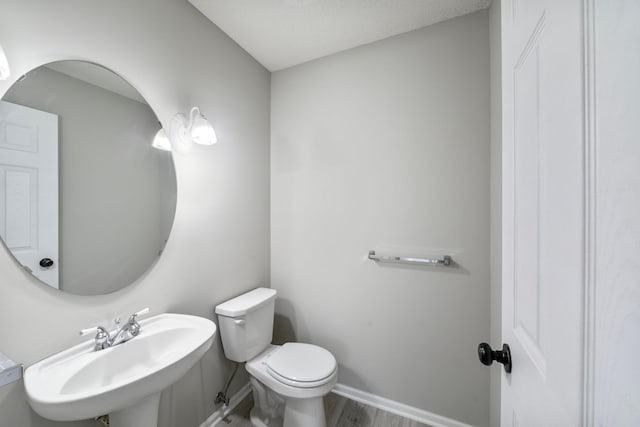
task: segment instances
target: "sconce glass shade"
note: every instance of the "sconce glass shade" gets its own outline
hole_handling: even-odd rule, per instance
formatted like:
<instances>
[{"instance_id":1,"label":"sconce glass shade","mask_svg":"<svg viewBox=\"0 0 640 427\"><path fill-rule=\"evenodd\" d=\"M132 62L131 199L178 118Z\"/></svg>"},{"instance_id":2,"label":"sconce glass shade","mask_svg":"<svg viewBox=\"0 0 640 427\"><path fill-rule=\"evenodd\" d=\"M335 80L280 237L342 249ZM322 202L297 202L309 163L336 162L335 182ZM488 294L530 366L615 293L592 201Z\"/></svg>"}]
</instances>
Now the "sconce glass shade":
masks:
<instances>
[{"instance_id":1,"label":"sconce glass shade","mask_svg":"<svg viewBox=\"0 0 640 427\"><path fill-rule=\"evenodd\" d=\"M195 143L203 145L212 145L216 143L217 139L214 128L204 116L200 112L199 107L193 107L190 112L189 122L187 124L187 119L183 114L179 113L174 116L172 120L171 137L174 143L185 144Z\"/></svg>"},{"instance_id":2,"label":"sconce glass shade","mask_svg":"<svg viewBox=\"0 0 640 427\"><path fill-rule=\"evenodd\" d=\"M8 61L4 51L0 45L0 80L6 80L10 75L10 71Z\"/></svg>"},{"instance_id":3,"label":"sconce glass shade","mask_svg":"<svg viewBox=\"0 0 640 427\"><path fill-rule=\"evenodd\" d=\"M201 115L198 109L197 113L194 117L192 108L192 118L191 137L194 142L203 145L212 145L217 142L217 138L213 127L204 116Z\"/></svg>"},{"instance_id":4,"label":"sconce glass shade","mask_svg":"<svg viewBox=\"0 0 640 427\"><path fill-rule=\"evenodd\" d=\"M171 144L169 139L166 133L162 127L156 134L154 138L152 143L152 147L162 150L171 151Z\"/></svg>"}]
</instances>

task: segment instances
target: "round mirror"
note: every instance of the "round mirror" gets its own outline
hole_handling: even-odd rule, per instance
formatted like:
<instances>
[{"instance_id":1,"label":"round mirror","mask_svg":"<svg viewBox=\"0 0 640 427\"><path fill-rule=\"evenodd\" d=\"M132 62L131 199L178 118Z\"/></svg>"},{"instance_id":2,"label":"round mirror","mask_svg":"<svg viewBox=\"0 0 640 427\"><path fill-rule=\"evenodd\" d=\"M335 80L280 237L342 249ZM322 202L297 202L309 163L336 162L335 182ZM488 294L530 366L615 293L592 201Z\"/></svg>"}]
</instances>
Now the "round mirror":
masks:
<instances>
[{"instance_id":1,"label":"round mirror","mask_svg":"<svg viewBox=\"0 0 640 427\"><path fill-rule=\"evenodd\" d=\"M171 153L151 147L160 126L155 114L138 92L120 77L104 67L82 61L59 61L34 69L17 81L0 101L0 235L5 245L24 268L50 287L81 295L95 295L113 292L135 281L154 263L163 249L173 223L176 201L176 179Z\"/></svg>"}]
</instances>

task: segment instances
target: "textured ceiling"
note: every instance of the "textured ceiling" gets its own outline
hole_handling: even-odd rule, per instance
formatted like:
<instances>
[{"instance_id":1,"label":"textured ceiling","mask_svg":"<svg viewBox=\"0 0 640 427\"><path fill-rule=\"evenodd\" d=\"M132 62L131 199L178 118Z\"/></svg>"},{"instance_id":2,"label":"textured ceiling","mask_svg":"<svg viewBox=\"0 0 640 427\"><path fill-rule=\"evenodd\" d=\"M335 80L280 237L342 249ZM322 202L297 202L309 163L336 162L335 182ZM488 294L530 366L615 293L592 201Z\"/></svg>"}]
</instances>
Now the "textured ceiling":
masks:
<instances>
[{"instance_id":1,"label":"textured ceiling","mask_svg":"<svg viewBox=\"0 0 640 427\"><path fill-rule=\"evenodd\" d=\"M192 4L269 70L275 71L331 54L473 12L488 7L491 0L188 0Z\"/></svg>"}]
</instances>

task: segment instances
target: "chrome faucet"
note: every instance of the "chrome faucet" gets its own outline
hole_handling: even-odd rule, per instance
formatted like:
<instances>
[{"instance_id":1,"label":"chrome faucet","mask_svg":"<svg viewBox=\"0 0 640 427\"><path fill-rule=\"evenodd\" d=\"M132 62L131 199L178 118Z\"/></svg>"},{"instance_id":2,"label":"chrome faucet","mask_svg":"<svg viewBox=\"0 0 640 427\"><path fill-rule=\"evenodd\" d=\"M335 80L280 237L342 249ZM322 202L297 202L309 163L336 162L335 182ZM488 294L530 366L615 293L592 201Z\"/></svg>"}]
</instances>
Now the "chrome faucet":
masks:
<instances>
[{"instance_id":1,"label":"chrome faucet","mask_svg":"<svg viewBox=\"0 0 640 427\"><path fill-rule=\"evenodd\" d=\"M140 330L140 326L136 319L139 313L133 313L129 318L127 322L110 338L109 342L109 346L111 347L127 341L133 338L139 334Z\"/></svg>"},{"instance_id":2,"label":"chrome faucet","mask_svg":"<svg viewBox=\"0 0 640 427\"><path fill-rule=\"evenodd\" d=\"M80 332L81 335L85 335L96 332L94 350L99 351L125 342L133 338L139 334L141 329L140 325L137 321L137 317L148 313L150 308L146 308L131 315L126 323L121 327L112 335L103 327L99 326L82 330Z\"/></svg>"}]
</instances>

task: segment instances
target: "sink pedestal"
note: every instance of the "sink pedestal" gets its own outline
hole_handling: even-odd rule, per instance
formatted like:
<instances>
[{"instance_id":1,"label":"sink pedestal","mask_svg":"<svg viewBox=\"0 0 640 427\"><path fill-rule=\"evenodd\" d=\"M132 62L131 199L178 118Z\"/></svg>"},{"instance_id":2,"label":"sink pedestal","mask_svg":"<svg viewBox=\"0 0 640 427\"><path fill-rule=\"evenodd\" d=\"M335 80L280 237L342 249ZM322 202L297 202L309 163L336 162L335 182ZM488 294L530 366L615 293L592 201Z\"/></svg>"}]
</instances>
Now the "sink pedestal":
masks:
<instances>
[{"instance_id":1,"label":"sink pedestal","mask_svg":"<svg viewBox=\"0 0 640 427\"><path fill-rule=\"evenodd\" d=\"M110 427L157 427L158 419L159 404L161 393L156 393L141 400L129 407L109 414Z\"/></svg>"}]
</instances>

